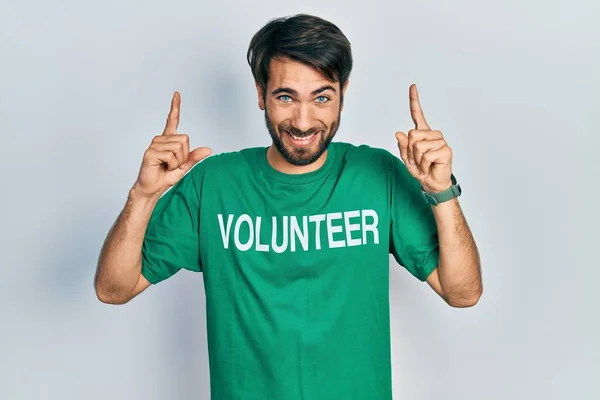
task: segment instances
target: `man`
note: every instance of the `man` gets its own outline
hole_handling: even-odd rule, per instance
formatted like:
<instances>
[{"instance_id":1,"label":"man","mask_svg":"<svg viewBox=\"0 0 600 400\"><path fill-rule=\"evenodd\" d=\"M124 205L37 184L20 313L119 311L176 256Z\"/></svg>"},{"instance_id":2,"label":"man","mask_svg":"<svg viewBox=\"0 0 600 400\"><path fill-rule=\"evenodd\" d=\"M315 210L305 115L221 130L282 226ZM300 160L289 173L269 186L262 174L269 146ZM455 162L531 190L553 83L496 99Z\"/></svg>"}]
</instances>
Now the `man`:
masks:
<instances>
[{"instance_id":1,"label":"man","mask_svg":"<svg viewBox=\"0 0 600 400\"><path fill-rule=\"evenodd\" d=\"M204 274L212 399L342 400L381 400L392 399L389 308L389 253L417 279L427 282L448 304L459 308L475 305L482 292L478 251L457 200L460 190L451 170L453 156L440 131L429 129L414 85L409 89L410 110L416 129L396 134L401 159L384 150L332 141L338 129L352 63L350 43L334 24L313 16L299 15L271 21L252 38L247 56L256 84L259 108L263 110L273 145L267 148L253 148L208 157L210 149L201 147L190 151L188 136L177 133L181 99L175 92L164 133L152 139L124 209L109 234L101 252L95 284L98 298L105 303L124 304L148 287L172 276L182 268Z\"/></svg>"}]
</instances>

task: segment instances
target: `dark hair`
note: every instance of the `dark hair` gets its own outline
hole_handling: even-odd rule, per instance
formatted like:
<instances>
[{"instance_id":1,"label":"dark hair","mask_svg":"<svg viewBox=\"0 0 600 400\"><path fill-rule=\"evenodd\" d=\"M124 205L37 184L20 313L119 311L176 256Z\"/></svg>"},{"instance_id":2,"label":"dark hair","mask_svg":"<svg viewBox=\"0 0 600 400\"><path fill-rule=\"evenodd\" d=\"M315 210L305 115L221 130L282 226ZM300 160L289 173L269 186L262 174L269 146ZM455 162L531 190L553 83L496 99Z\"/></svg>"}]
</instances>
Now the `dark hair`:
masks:
<instances>
[{"instance_id":1,"label":"dark hair","mask_svg":"<svg viewBox=\"0 0 600 400\"><path fill-rule=\"evenodd\" d=\"M269 78L269 71L270 61L274 58L286 57L313 67L317 69L332 81L339 81L342 89L349 76L352 68L352 58L350 42L338 27L332 23L315 16L303 14L298 14L293 16L274 19L270 21L255 34L251 40L247 54L247 59L250 66L255 80L261 86L264 96Z\"/></svg>"}]
</instances>

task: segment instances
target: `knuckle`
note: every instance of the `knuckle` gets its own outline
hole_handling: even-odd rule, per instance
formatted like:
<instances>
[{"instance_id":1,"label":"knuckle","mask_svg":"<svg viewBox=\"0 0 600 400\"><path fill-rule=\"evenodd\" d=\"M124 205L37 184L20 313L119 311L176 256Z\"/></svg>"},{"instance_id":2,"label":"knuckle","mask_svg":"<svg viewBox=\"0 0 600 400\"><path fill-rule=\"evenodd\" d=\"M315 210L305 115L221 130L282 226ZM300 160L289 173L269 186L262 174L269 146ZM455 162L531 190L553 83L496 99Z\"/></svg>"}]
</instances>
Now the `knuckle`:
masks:
<instances>
[{"instance_id":1,"label":"knuckle","mask_svg":"<svg viewBox=\"0 0 600 400\"><path fill-rule=\"evenodd\" d=\"M169 146L169 150L176 155L180 152L183 146L181 142L177 141L175 142L171 142Z\"/></svg>"},{"instance_id":2,"label":"knuckle","mask_svg":"<svg viewBox=\"0 0 600 400\"><path fill-rule=\"evenodd\" d=\"M152 150L148 150L144 155L142 161L142 165L152 164L155 159L157 158L156 153Z\"/></svg>"}]
</instances>

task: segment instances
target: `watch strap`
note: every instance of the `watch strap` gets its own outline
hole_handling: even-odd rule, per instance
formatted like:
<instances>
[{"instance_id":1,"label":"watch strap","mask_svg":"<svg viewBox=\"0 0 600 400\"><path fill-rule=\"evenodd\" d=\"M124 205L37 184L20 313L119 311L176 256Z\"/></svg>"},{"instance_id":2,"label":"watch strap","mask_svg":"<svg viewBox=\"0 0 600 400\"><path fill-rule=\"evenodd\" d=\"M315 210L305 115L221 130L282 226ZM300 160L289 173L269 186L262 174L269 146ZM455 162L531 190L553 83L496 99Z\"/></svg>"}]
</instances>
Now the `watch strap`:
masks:
<instances>
[{"instance_id":1,"label":"watch strap","mask_svg":"<svg viewBox=\"0 0 600 400\"><path fill-rule=\"evenodd\" d=\"M461 195L462 190L455 177L452 173L451 178L452 184L449 188L443 191L434 193L425 191L421 186L421 189L427 203L431 205L436 205L448 201L457 197Z\"/></svg>"}]
</instances>

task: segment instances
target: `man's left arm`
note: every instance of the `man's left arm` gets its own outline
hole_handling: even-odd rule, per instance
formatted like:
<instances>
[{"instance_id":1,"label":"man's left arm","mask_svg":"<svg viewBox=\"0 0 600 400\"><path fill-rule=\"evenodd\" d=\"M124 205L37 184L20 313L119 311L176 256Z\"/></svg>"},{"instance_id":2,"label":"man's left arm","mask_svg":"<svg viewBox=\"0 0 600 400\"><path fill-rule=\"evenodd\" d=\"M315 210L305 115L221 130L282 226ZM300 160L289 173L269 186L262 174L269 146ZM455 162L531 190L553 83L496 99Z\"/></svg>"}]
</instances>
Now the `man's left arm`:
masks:
<instances>
[{"instance_id":1,"label":"man's left arm","mask_svg":"<svg viewBox=\"0 0 600 400\"><path fill-rule=\"evenodd\" d=\"M438 267L429 275L426 281L447 303L455 307L470 307L477 303L482 293L482 284L480 259L477 247L457 198L432 206L438 230L439 246L440 250Z\"/></svg>"},{"instance_id":2,"label":"man's left arm","mask_svg":"<svg viewBox=\"0 0 600 400\"><path fill-rule=\"evenodd\" d=\"M468 307L476 304L482 293L482 283L479 253L472 234L456 197L455 198L432 206L438 231L439 245L439 260L437 268L427 277L426 281L449 305L456 307ZM444 191L452 185L452 150L447 144L441 132L430 128L426 121L420 104L416 85L411 85L409 90L410 112L416 127L406 134L400 131L396 135L401 157L411 175L418 180L424 190L431 193Z\"/></svg>"}]
</instances>

